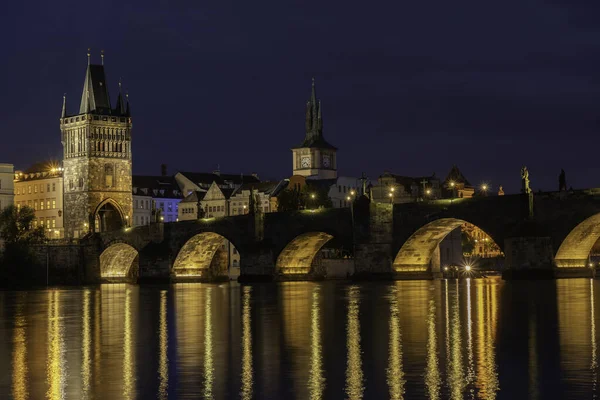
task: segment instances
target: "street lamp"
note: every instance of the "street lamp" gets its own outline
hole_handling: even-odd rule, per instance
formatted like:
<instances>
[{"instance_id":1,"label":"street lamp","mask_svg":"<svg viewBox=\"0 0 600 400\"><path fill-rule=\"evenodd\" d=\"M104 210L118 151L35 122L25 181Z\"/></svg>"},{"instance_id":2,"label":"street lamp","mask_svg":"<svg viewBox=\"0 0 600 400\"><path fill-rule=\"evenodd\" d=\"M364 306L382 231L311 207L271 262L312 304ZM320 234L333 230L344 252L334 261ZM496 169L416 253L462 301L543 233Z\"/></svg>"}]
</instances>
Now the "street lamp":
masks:
<instances>
[{"instance_id":1,"label":"street lamp","mask_svg":"<svg viewBox=\"0 0 600 400\"><path fill-rule=\"evenodd\" d=\"M487 193L488 188L489 188L487 184L486 185L485 183L481 185L481 190L483 195L485 196Z\"/></svg>"},{"instance_id":2,"label":"street lamp","mask_svg":"<svg viewBox=\"0 0 600 400\"><path fill-rule=\"evenodd\" d=\"M247 206L245 205L243 205L243 214L247 214L246 213Z\"/></svg>"}]
</instances>

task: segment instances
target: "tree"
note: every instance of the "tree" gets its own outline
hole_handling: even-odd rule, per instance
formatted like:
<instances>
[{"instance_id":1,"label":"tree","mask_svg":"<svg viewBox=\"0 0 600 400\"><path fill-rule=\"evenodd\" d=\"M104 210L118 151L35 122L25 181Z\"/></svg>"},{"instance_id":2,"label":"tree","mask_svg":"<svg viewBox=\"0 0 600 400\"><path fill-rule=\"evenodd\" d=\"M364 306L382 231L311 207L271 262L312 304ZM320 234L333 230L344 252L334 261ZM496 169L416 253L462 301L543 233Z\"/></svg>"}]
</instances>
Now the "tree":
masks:
<instances>
[{"instance_id":1,"label":"tree","mask_svg":"<svg viewBox=\"0 0 600 400\"><path fill-rule=\"evenodd\" d=\"M278 202L278 206L277 211L292 211L300 209L300 194L298 190L292 189L285 189L277 196Z\"/></svg>"},{"instance_id":2,"label":"tree","mask_svg":"<svg viewBox=\"0 0 600 400\"><path fill-rule=\"evenodd\" d=\"M5 242L7 246L15 244L22 245L27 245L35 243L43 242L45 238L43 227L32 227L35 220L35 211L31 208L26 206L21 208L11 205L0 212L0 236Z\"/></svg>"},{"instance_id":3,"label":"tree","mask_svg":"<svg viewBox=\"0 0 600 400\"><path fill-rule=\"evenodd\" d=\"M307 183L300 191L293 189L284 189L278 196L278 211L291 211L305 209L328 208L332 208L332 202L328 195L329 187L318 185L311 185Z\"/></svg>"},{"instance_id":4,"label":"tree","mask_svg":"<svg viewBox=\"0 0 600 400\"><path fill-rule=\"evenodd\" d=\"M0 278L1 284L18 285L25 285L35 281L36 270L32 267L35 265L35 259L31 245L37 243L43 242L45 238L43 227L34 227L35 215L34 210L28 207L18 208L14 206L9 206L0 212L0 236L4 242L4 250L1 254L0 263Z\"/></svg>"}]
</instances>

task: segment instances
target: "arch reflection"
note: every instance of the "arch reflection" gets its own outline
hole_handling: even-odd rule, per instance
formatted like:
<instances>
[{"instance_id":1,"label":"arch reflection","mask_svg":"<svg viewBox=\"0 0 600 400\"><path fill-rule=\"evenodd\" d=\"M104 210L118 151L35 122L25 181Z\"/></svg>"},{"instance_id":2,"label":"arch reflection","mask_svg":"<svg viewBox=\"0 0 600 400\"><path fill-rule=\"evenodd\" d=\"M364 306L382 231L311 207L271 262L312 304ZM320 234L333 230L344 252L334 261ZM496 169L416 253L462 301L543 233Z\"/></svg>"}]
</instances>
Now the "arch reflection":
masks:
<instances>
[{"instance_id":1,"label":"arch reflection","mask_svg":"<svg viewBox=\"0 0 600 400\"><path fill-rule=\"evenodd\" d=\"M400 325L399 310L397 295L397 290L392 290L392 295L390 299L389 343L389 353L387 373L387 381L389 388L390 399L396 400L400 400L404 398L405 388L405 383L403 367L402 336Z\"/></svg>"},{"instance_id":2,"label":"arch reflection","mask_svg":"<svg viewBox=\"0 0 600 400\"><path fill-rule=\"evenodd\" d=\"M322 357L322 346L320 322L320 291L318 287L314 287L312 294L311 319L311 329L310 334L311 346L310 369L309 386L310 398L314 400L319 400L323 398L323 394L325 387L325 382Z\"/></svg>"},{"instance_id":3,"label":"arch reflection","mask_svg":"<svg viewBox=\"0 0 600 400\"><path fill-rule=\"evenodd\" d=\"M360 289L356 286L351 286L348 291L348 303L347 324L346 328L347 334L347 358L346 381L346 393L349 400L362 399L364 390L363 383L363 376L361 355L360 334L359 309L360 299Z\"/></svg>"},{"instance_id":4,"label":"arch reflection","mask_svg":"<svg viewBox=\"0 0 600 400\"><path fill-rule=\"evenodd\" d=\"M241 380L242 378L241 398L244 400L249 400L253 398L253 373L252 350L251 314L251 297L252 287L248 286L243 286L242 304L242 373Z\"/></svg>"}]
</instances>

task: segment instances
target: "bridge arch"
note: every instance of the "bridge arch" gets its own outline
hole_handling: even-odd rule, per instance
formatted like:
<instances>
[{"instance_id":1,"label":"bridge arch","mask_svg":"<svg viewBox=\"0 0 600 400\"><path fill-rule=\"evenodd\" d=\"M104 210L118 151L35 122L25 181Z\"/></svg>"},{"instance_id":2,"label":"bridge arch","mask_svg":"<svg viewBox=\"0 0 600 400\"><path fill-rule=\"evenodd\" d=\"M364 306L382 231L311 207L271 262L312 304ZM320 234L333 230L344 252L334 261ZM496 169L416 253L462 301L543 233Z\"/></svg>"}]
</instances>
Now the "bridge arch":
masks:
<instances>
[{"instance_id":1,"label":"bridge arch","mask_svg":"<svg viewBox=\"0 0 600 400\"><path fill-rule=\"evenodd\" d=\"M288 243L278 256L276 263L276 272L284 274L307 274L311 272L311 266L314 259L317 254L325 244L334 238L333 235L323 232L307 232L297 236Z\"/></svg>"},{"instance_id":2,"label":"bridge arch","mask_svg":"<svg viewBox=\"0 0 600 400\"><path fill-rule=\"evenodd\" d=\"M445 237L454 230L466 224L472 225L480 229L479 227L465 220L456 218L441 218L428 223L417 230L403 243L393 262L393 270L396 272L423 272L429 270L431 262L436 250ZM490 239L490 242L497 245L493 237L486 232L482 232Z\"/></svg>"},{"instance_id":3,"label":"bridge arch","mask_svg":"<svg viewBox=\"0 0 600 400\"><path fill-rule=\"evenodd\" d=\"M587 218L572 229L563 240L555 256L555 260L556 266L560 268L569 267L587 267L589 256L593 246L597 242L600 237L600 213Z\"/></svg>"},{"instance_id":4,"label":"bridge arch","mask_svg":"<svg viewBox=\"0 0 600 400\"><path fill-rule=\"evenodd\" d=\"M225 243L230 242L234 250L236 246L226 237L214 232L203 232L195 235L185 242L179 251L173 265L172 271L175 278L192 278L201 279L227 275L230 261L230 249L226 248ZM238 254L237 250L233 251Z\"/></svg>"},{"instance_id":5,"label":"bridge arch","mask_svg":"<svg viewBox=\"0 0 600 400\"><path fill-rule=\"evenodd\" d=\"M129 244L123 243L114 243L106 248L100 255L100 275L103 280L114 280L118 281L127 280L137 280L139 265L139 255L137 250Z\"/></svg>"}]
</instances>

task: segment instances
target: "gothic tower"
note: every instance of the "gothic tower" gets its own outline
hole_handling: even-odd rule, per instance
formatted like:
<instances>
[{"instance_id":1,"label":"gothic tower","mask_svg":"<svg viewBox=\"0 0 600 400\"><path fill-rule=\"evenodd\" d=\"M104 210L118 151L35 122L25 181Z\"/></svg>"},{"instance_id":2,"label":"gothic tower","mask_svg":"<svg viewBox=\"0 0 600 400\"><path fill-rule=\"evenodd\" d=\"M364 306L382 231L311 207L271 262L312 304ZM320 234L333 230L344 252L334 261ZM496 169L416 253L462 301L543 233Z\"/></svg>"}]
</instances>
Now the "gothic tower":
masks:
<instances>
[{"instance_id":1,"label":"gothic tower","mask_svg":"<svg viewBox=\"0 0 600 400\"><path fill-rule=\"evenodd\" d=\"M333 179L337 178L337 163L336 154L337 148L328 143L324 138L322 130L323 126L322 120L321 103L316 96L315 82L313 77L312 84L312 90L310 100L306 103L305 123L306 131L303 143L292 149L293 155L293 175L314 176L320 179Z\"/></svg>"},{"instance_id":2,"label":"gothic tower","mask_svg":"<svg viewBox=\"0 0 600 400\"><path fill-rule=\"evenodd\" d=\"M88 51L88 64L78 113L73 115L67 113L66 97L64 98L60 124L63 149L64 187L64 217L65 237L76 238L91 232L109 231L127 226L132 217L132 177L131 132L132 125L128 98L124 99L119 81L119 92L115 108L111 107L104 66L104 54L101 65L91 64Z\"/></svg>"}]
</instances>

